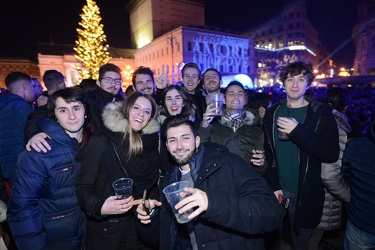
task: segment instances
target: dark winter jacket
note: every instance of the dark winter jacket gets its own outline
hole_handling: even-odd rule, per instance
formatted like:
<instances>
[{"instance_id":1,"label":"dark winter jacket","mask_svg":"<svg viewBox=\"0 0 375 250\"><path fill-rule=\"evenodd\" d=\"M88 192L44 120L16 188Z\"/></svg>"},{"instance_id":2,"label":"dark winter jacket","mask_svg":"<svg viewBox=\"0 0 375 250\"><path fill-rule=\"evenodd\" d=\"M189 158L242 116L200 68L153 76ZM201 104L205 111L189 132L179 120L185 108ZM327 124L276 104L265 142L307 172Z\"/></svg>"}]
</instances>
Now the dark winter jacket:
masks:
<instances>
[{"instance_id":1,"label":"dark winter jacket","mask_svg":"<svg viewBox=\"0 0 375 250\"><path fill-rule=\"evenodd\" d=\"M347 180L349 184L351 192L351 197L348 210L348 218L358 228L375 236L375 160L374 156L375 148L375 121L373 118L371 125L368 129L367 134L357 136L350 139L347 144L344 154L342 164L342 170L345 180Z\"/></svg>"},{"instance_id":2,"label":"dark winter jacket","mask_svg":"<svg viewBox=\"0 0 375 250\"><path fill-rule=\"evenodd\" d=\"M189 160L190 172L194 181L194 187L207 193L208 201L208 209L193 220L198 249L264 249L264 242L260 234L274 229L281 223L282 211L272 191L260 174L256 172L253 168L249 168L246 162L238 156L229 152L227 148L221 145L212 143L205 143L200 146L198 152ZM160 193L162 205L160 216L153 226L160 224L160 249L179 249L184 250L190 247L189 237L186 233L185 224L178 224L164 195ZM180 180L181 176L180 170L176 166L171 173L160 180L160 190L172 183ZM145 234L146 238L154 236L157 229L153 229L149 235Z\"/></svg>"},{"instance_id":3,"label":"dark winter jacket","mask_svg":"<svg viewBox=\"0 0 375 250\"><path fill-rule=\"evenodd\" d=\"M12 184L11 193L11 197L8 206L8 219L10 228L19 250L27 250L31 249L35 250L50 249L62 250L69 249L80 249L84 244L86 229L86 222L84 214L80 208L76 193L76 185L78 181L79 173L79 167L75 159L78 149L78 142L75 138L71 138L57 122L47 118L43 118L38 124L41 130L49 135L52 139L46 138L52 149L44 153L39 153L35 151L23 151L19 157L14 180Z\"/></svg>"},{"instance_id":4,"label":"dark winter jacket","mask_svg":"<svg viewBox=\"0 0 375 250\"><path fill-rule=\"evenodd\" d=\"M350 125L348 123L348 118L342 113L334 109L333 109L332 113L333 113L337 123L339 134L340 155L338 161L331 163L322 163L322 171L321 175L324 187L325 187L325 197L322 216L321 221L317 227L318 229L327 230L332 230L339 229L341 224L342 202L349 202L350 198L350 191L347 182L343 178L341 172L342 158L344 150L346 145L347 139L347 133L351 131Z\"/></svg>"},{"instance_id":5,"label":"dark winter jacket","mask_svg":"<svg viewBox=\"0 0 375 250\"><path fill-rule=\"evenodd\" d=\"M324 199L324 187L321 178L321 162L333 162L337 161L340 153L338 131L335 119L332 113L332 108L327 105L315 101L311 101L308 106L304 122L299 124L293 129L289 135L290 140L298 146L299 168L298 190L295 223L294 227L297 231L300 228L312 228L318 225L321 218ZM266 178L271 187L274 191L281 190L278 174L277 160L275 158L275 144L274 131L277 127L275 118L276 112L282 102L287 100L282 101L267 109L265 114L263 126L265 133L265 150L268 167Z\"/></svg>"},{"instance_id":6,"label":"dark winter jacket","mask_svg":"<svg viewBox=\"0 0 375 250\"><path fill-rule=\"evenodd\" d=\"M136 242L135 236L134 215L131 211L120 215L102 216L101 209L106 199L110 196L115 195L113 189L112 184L117 178L128 177L133 179L133 195L135 199L142 198L143 190L146 189L151 193L148 197L153 198L157 197L157 183L159 175L159 158L158 145L159 139L158 135L159 127L159 123L155 120L151 120L148 124L142 131L143 153L139 156L128 159L127 153L128 139L123 143L122 141L128 122L121 113L121 108L122 102L109 103L103 110L103 119L105 127L90 139L85 148L82 150L77 158L81 163L81 169L79 182L77 188L77 192L81 206L88 216L89 233L88 243L90 249L102 249L116 245L115 249L121 249L121 247L138 247L131 244ZM152 194L153 188L156 194Z\"/></svg>"},{"instance_id":7,"label":"dark winter jacket","mask_svg":"<svg viewBox=\"0 0 375 250\"><path fill-rule=\"evenodd\" d=\"M25 141L24 128L28 116L32 111L31 105L24 100L24 99L17 95L9 93L0 94L0 164L4 179L12 180L13 178L17 160L19 155L25 148Z\"/></svg>"},{"instance_id":8,"label":"dark winter jacket","mask_svg":"<svg viewBox=\"0 0 375 250\"><path fill-rule=\"evenodd\" d=\"M96 86L96 89L92 90L86 92L86 98L90 108L90 125L94 133L98 130L103 127L102 113L105 106L109 103L116 101L120 101L124 98L119 94L115 95L104 90L98 86Z\"/></svg>"},{"instance_id":9,"label":"dark winter jacket","mask_svg":"<svg viewBox=\"0 0 375 250\"><path fill-rule=\"evenodd\" d=\"M266 165L260 167L256 166L251 163L252 155L253 155L252 150L258 149L259 150L263 150L264 134L260 127L256 126L252 126L255 118L253 114L246 110L246 117L244 120L242 125L234 133L232 126L232 122L223 116L216 121L215 119L207 128L201 127L199 128L198 133L200 137L202 142L210 141L216 143L226 146L229 150L231 152L238 155L246 161L248 165L254 167L260 174L264 175L266 171Z\"/></svg>"}]
</instances>

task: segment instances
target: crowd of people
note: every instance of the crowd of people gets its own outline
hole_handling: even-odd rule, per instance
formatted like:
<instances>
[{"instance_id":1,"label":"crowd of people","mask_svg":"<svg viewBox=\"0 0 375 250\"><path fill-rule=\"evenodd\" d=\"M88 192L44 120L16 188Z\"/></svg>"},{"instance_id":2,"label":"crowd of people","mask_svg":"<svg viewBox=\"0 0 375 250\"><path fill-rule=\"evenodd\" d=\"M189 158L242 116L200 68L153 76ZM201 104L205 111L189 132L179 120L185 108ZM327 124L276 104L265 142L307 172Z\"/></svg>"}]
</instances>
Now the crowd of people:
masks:
<instances>
[{"instance_id":1,"label":"crowd of people","mask_svg":"<svg viewBox=\"0 0 375 250\"><path fill-rule=\"evenodd\" d=\"M285 241L294 249L318 249L324 232L341 228L342 220L348 220L344 249L375 249L375 204L367 201L375 195L375 161L371 155L375 145L374 88L367 86L315 88L311 86L314 78L312 65L298 60L283 68L280 75L283 88L278 90L265 89L259 92L247 89L238 81L231 81L224 89L221 72L214 68L208 68L203 73L196 63L186 63L182 69L182 81L171 85L165 75L155 76L150 68L141 66L132 74L132 85L123 92L121 71L118 66L108 63L100 67L98 80L84 79L77 87L67 87L63 73L49 69L43 74L44 92L38 79L21 72L12 72L5 79L7 90L0 95L0 160L2 187L1 199L6 206L6 218L2 218L5 230L0 230L0 247L12 249L151 249L280 249ZM192 209L186 224L179 223L163 192L164 187L179 181L185 181L189 184L183 191L184 195L175 207L180 215ZM133 182L132 195L118 200L111 184L120 178L131 178ZM218 94L223 102L223 110L219 109L211 99ZM343 216L343 207L348 208L347 216Z\"/></svg>"}]
</instances>

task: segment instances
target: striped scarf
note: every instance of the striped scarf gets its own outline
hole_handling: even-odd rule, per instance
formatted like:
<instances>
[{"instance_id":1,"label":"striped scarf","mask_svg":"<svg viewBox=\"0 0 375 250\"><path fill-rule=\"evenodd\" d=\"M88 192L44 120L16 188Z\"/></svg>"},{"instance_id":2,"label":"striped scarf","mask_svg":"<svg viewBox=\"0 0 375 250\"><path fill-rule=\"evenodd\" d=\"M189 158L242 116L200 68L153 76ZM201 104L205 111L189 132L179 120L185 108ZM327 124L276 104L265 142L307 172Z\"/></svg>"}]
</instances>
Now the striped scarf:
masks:
<instances>
[{"instance_id":1,"label":"striped scarf","mask_svg":"<svg viewBox=\"0 0 375 250\"><path fill-rule=\"evenodd\" d=\"M225 110L224 113L224 117L231 121L232 125L233 131L236 132L238 128L242 125L244 120L246 117L246 111L244 110L242 110L237 113L231 114L229 111Z\"/></svg>"}]
</instances>

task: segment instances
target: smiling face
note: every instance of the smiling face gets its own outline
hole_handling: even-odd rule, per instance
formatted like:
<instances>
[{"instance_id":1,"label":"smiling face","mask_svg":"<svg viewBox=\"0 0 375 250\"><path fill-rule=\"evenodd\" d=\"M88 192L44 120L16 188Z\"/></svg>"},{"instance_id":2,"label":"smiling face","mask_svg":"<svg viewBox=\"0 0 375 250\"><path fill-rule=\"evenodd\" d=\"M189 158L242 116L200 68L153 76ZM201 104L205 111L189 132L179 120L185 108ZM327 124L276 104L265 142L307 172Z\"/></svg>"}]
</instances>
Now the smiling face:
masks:
<instances>
[{"instance_id":1,"label":"smiling face","mask_svg":"<svg viewBox=\"0 0 375 250\"><path fill-rule=\"evenodd\" d=\"M139 91L144 93L145 94L150 95L154 94L155 89L155 85L150 75L146 74L137 74L135 78L135 85L134 87L136 91Z\"/></svg>"},{"instance_id":2,"label":"smiling face","mask_svg":"<svg viewBox=\"0 0 375 250\"><path fill-rule=\"evenodd\" d=\"M115 82L120 82L121 78L121 75L116 72L112 71L107 71L100 80L97 81L97 85L104 90L114 95L117 95L121 87L121 83L119 84Z\"/></svg>"},{"instance_id":3,"label":"smiling face","mask_svg":"<svg viewBox=\"0 0 375 250\"><path fill-rule=\"evenodd\" d=\"M193 156L199 146L200 142L200 137L198 136L195 137L191 129L188 125L180 125L180 126L169 128L167 131L167 137L166 144L167 148L171 155L178 164L182 167L186 166L188 164L188 160Z\"/></svg>"},{"instance_id":4,"label":"smiling face","mask_svg":"<svg viewBox=\"0 0 375 250\"><path fill-rule=\"evenodd\" d=\"M306 76L305 77L302 73L294 76L291 76L290 73L284 82L284 86L286 94L287 94L287 98L293 102L304 100L304 96L307 88L308 86L308 82Z\"/></svg>"},{"instance_id":5,"label":"smiling face","mask_svg":"<svg viewBox=\"0 0 375 250\"><path fill-rule=\"evenodd\" d=\"M229 86L226 92L225 97L225 102L226 108L229 112L234 113L243 109L243 108L246 103L245 98L245 94L243 88L240 88L242 87L235 85L231 85L233 86Z\"/></svg>"},{"instance_id":6,"label":"smiling face","mask_svg":"<svg viewBox=\"0 0 375 250\"><path fill-rule=\"evenodd\" d=\"M210 93L219 92L220 86L222 85L222 81L220 78L219 74L213 70L207 70L203 76L203 86L210 95Z\"/></svg>"},{"instance_id":7,"label":"smiling face","mask_svg":"<svg viewBox=\"0 0 375 250\"><path fill-rule=\"evenodd\" d=\"M181 113L182 109L184 105L183 103L183 99L180 94L176 89L170 89L172 90L168 91L165 97L165 106L169 114L170 115L174 116Z\"/></svg>"},{"instance_id":8,"label":"smiling face","mask_svg":"<svg viewBox=\"0 0 375 250\"><path fill-rule=\"evenodd\" d=\"M146 98L142 96L139 96L133 106L130 108L129 115L129 123L132 129L137 132L138 131L142 130L148 123L151 117L152 113L152 106L150 101Z\"/></svg>"},{"instance_id":9,"label":"smiling face","mask_svg":"<svg viewBox=\"0 0 375 250\"><path fill-rule=\"evenodd\" d=\"M184 69L183 75L182 79L184 88L186 92L190 94L194 94L196 88L199 82L199 73L198 69L191 67Z\"/></svg>"},{"instance_id":10,"label":"smiling face","mask_svg":"<svg viewBox=\"0 0 375 250\"><path fill-rule=\"evenodd\" d=\"M77 138L77 134L79 134L84 124L85 120L85 109L82 103L78 102L73 102L67 103L62 97L57 97L55 104L55 111L54 111L57 121L64 130L73 138Z\"/></svg>"}]
</instances>

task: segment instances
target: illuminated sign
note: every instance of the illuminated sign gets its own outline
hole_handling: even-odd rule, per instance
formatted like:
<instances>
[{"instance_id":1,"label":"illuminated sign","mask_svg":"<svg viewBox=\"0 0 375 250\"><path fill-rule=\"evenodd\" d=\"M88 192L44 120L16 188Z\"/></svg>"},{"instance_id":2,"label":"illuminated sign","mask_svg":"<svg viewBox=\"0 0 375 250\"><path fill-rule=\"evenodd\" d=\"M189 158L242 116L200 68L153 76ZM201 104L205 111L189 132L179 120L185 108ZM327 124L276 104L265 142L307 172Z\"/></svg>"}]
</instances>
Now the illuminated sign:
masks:
<instances>
[{"instance_id":1,"label":"illuminated sign","mask_svg":"<svg viewBox=\"0 0 375 250\"><path fill-rule=\"evenodd\" d=\"M193 61L199 65L204 69L211 67L217 68L222 72L240 72L247 73L248 69L249 61L248 53L249 47L249 41L248 39L226 36L215 34L202 33L198 32L198 36L193 38L192 50L193 54Z\"/></svg>"}]
</instances>

